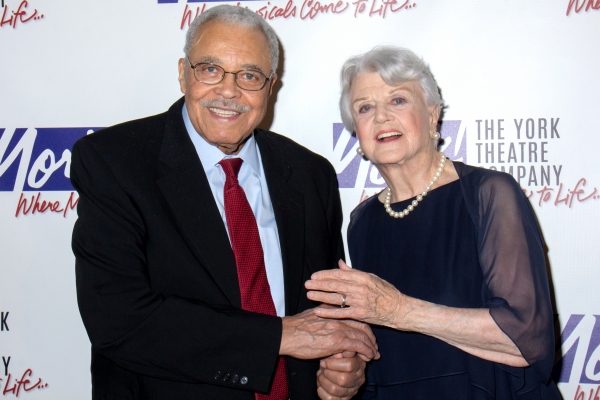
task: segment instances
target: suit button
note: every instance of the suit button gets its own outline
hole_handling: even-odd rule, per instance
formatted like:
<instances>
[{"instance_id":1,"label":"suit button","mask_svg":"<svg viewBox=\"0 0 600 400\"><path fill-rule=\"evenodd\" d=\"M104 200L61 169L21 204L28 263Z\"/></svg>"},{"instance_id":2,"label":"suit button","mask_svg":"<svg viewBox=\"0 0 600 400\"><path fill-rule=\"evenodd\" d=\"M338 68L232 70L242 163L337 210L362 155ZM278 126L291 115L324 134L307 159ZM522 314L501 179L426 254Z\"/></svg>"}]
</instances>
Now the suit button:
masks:
<instances>
[{"instance_id":1,"label":"suit button","mask_svg":"<svg viewBox=\"0 0 600 400\"><path fill-rule=\"evenodd\" d=\"M239 379L239 375L235 374L232 377L232 383L237 383Z\"/></svg>"},{"instance_id":2,"label":"suit button","mask_svg":"<svg viewBox=\"0 0 600 400\"><path fill-rule=\"evenodd\" d=\"M217 371L214 377L215 380L217 380L221 378L222 374L220 371Z\"/></svg>"},{"instance_id":3,"label":"suit button","mask_svg":"<svg viewBox=\"0 0 600 400\"><path fill-rule=\"evenodd\" d=\"M230 379L231 375L228 373L227 373L223 376L222 380L225 382L226 382Z\"/></svg>"},{"instance_id":4,"label":"suit button","mask_svg":"<svg viewBox=\"0 0 600 400\"><path fill-rule=\"evenodd\" d=\"M243 386L244 385L248 383L248 378L246 376L242 376L240 380L240 382Z\"/></svg>"}]
</instances>

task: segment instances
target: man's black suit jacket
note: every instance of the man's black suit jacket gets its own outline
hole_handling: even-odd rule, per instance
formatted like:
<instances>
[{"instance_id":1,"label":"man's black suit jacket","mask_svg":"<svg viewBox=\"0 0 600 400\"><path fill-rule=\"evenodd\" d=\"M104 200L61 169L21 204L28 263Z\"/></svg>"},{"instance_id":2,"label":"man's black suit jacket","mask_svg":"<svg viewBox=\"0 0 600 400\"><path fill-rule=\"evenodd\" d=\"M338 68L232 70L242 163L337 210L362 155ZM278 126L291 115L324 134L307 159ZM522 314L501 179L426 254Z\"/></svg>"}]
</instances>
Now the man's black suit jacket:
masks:
<instances>
[{"instance_id":1,"label":"man's black suit jacket","mask_svg":"<svg viewBox=\"0 0 600 400\"><path fill-rule=\"evenodd\" d=\"M92 345L92 382L94 399L253 399L252 391L269 392L280 345L282 327L281 318L241 311L236 266L226 230L217 208L198 155L186 131L182 116L183 99L179 99L166 113L114 126L82 138L75 144L72 154L71 180L80 195L72 245L76 258L76 279L79 308ZM342 214L335 172L329 162L283 136L257 129L254 134L259 147L277 224L283 261L286 315L292 315L314 306L306 297L304 282L316 271L334 267L343 254L341 234ZM316 399L316 361L303 361L287 357L290 399Z\"/></svg>"}]
</instances>

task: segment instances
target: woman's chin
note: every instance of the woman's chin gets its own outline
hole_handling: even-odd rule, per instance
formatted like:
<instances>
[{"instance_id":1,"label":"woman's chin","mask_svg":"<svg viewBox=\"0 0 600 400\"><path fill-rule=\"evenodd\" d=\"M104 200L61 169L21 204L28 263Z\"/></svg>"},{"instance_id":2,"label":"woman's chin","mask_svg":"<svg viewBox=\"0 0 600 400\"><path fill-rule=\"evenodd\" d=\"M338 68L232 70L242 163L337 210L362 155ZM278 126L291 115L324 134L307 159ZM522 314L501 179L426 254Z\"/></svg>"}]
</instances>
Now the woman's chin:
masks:
<instances>
[{"instance_id":1,"label":"woman's chin","mask_svg":"<svg viewBox=\"0 0 600 400\"><path fill-rule=\"evenodd\" d=\"M374 155L371 161L377 167L389 165L402 165L409 161L408 157L396 150L397 151L389 151L382 153Z\"/></svg>"}]
</instances>

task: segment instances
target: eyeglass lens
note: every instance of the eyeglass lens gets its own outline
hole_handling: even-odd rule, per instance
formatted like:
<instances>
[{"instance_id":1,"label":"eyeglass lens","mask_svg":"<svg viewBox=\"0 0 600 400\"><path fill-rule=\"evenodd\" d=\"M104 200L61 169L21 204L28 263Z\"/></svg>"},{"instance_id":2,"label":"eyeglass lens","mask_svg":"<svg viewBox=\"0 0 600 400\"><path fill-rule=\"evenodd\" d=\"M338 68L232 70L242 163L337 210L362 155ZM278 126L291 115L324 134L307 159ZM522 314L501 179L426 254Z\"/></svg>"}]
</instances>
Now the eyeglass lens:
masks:
<instances>
[{"instance_id":1,"label":"eyeglass lens","mask_svg":"<svg viewBox=\"0 0 600 400\"><path fill-rule=\"evenodd\" d=\"M199 63L194 68L195 76L198 81L208 84L217 84L223 80L225 73L233 73L231 72L227 72L221 67L217 65L204 63ZM234 73L236 82L240 88L248 90L259 90L263 88L267 80L267 77L259 71L247 70L243 70Z\"/></svg>"}]
</instances>

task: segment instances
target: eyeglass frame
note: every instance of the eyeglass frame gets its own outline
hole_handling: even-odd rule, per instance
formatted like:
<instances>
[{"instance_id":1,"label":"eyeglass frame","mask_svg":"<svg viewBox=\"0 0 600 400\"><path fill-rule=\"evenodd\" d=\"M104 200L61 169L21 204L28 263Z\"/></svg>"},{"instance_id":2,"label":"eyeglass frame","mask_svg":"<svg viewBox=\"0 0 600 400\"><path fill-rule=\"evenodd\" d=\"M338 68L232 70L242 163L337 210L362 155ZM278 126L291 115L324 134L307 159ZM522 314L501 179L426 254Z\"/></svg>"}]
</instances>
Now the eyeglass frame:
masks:
<instances>
[{"instance_id":1,"label":"eyeglass frame","mask_svg":"<svg viewBox=\"0 0 600 400\"><path fill-rule=\"evenodd\" d=\"M231 74L234 76L234 80L237 87L243 90L252 92L261 91L272 78L274 74L273 72L267 77L262 71L258 70L251 70L243 69L236 72L227 71L220 65L208 62L200 62L193 65L188 57L186 57L190 66L194 73L193 74L196 80L201 83L208 85L216 85L220 83L224 80L226 74ZM265 77L265 81L262 87L258 89L248 89L241 87L238 83L237 79L237 74L244 71L250 71L259 73ZM218 82L210 83L204 82L198 79L195 73L197 65L198 66L202 64L205 64L214 66L219 68L224 71L221 78Z\"/></svg>"}]
</instances>

